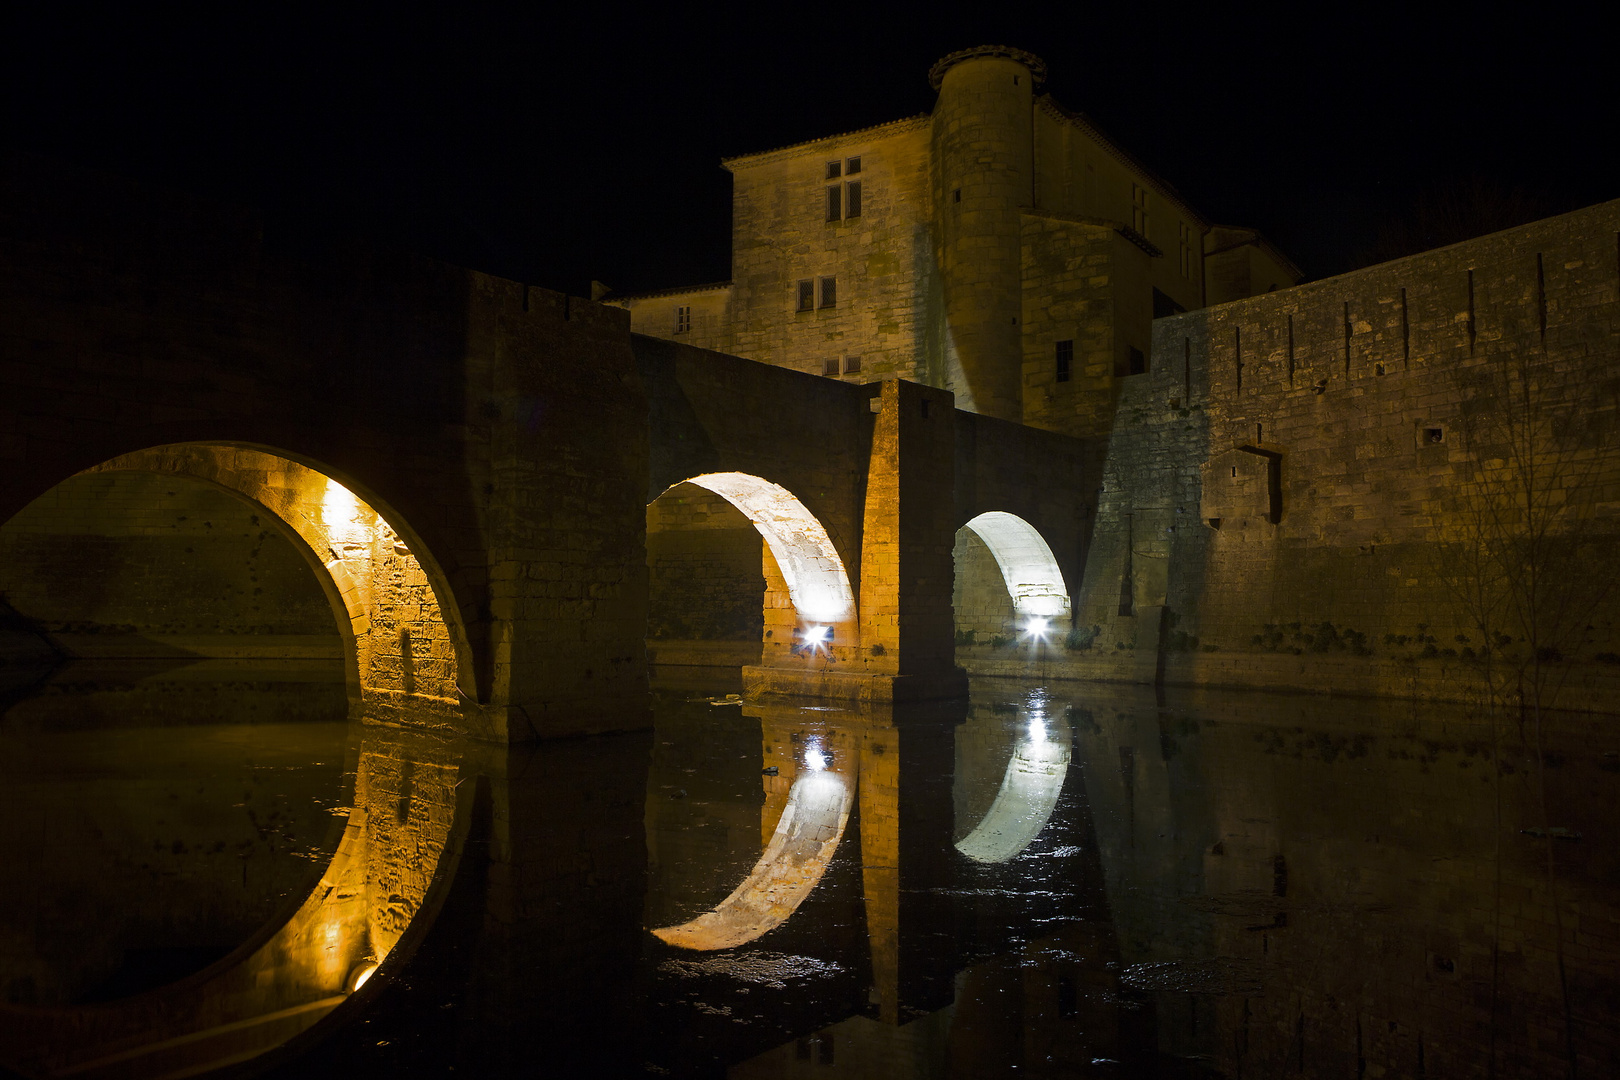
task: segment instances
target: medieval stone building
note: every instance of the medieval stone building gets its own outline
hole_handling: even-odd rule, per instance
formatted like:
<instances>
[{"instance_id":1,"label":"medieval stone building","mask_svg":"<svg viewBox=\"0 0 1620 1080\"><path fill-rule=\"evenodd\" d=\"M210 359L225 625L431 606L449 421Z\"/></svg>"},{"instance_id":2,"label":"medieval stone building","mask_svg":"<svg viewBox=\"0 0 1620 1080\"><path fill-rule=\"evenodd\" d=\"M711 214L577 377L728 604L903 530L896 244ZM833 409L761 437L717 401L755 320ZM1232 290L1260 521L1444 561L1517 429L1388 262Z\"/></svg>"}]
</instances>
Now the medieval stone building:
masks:
<instances>
[{"instance_id":1,"label":"medieval stone building","mask_svg":"<svg viewBox=\"0 0 1620 1080\"><path fill-rule=\"evenodd\" d=\"M1255 231L1216 225L1082 116L1040 91L1047 70L1039 58L1015 48L981 47L950 54L928 73L940 96L932 113L724 161L734 178L732 281L609 299L631 312L634 331L830 377L862 382L901 378L953 391L957 407L1076 436L1098 433L1113 408L1120 379L1147 371L1152 319L1294 285L1302 275Z\"/></svg>"}]
</instances>

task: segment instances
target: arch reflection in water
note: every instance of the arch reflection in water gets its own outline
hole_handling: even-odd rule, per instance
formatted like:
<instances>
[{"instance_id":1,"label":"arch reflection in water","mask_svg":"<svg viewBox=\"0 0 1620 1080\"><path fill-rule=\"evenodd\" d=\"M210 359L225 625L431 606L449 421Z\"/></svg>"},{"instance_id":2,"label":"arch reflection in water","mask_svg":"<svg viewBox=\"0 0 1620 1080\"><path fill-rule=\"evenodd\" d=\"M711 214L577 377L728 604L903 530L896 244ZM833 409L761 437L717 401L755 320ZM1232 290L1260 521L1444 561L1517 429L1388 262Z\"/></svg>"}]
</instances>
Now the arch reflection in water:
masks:
<instances>
[{"instance_id":1,"label":"arch reflection in water","mask_svg":"<svg viewBox=\"0 0 1620 1080\"><path fill-rule=\"evenodd\" d=\"M735 947L756 939L785 922L796 911L821 880L845 832L854 801L858 763L854 748L836 744L829 734L802 739L800 752L794 756L797 770L775 828L761 856L745 880L715 908L683 924L655 929L653 933L668 944L687 949L710 951Z\"/></svg>"},{"instance_id":2,"label":"arch reflection in water","mask_svg":"<svg viewBox=\"0 0 1620 1080\"><path fill-rule=\"evenodd\" d=\"M963 854L980 863L1004 863L1024 851L1047 826L1063 788L1071 756L1072 729L1065 718L1048 718L1044 690L1034 693L1021 719L1025 726L1013 751L993 803L974 829L954 845Z\"/></svg>"}]
</instances>

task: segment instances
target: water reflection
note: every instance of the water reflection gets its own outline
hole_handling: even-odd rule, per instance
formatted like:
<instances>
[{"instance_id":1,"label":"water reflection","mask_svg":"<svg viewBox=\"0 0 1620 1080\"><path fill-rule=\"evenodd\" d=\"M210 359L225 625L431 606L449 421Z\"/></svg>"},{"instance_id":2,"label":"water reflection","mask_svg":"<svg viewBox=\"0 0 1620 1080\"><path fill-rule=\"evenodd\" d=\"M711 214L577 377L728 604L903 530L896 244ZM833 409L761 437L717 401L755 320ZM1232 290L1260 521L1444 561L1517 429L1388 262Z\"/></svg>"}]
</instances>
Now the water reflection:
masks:
<instances>
[{"instance_id":1,"label":"water reflection","mask_svg":"<svg viewBox=\"0 0 1620 1080\"><path fill-rule=\"evenodd\" d=\"M347 706L341 666L235 662L170 666L153 670L68 665L4 716L7 867L36 887L8 893L8 927L26 928L29 939L6 951L8 1004L0 1008L0 1047L11 1066L36 1076L189 1075L257 1056L309 1029L383 970L452 865L450 850L462 753L445 741L364 723L299 717L296 703L326 701L341 719ZM267 724L220 713L221 699L271 710ZM142 723L146 709L169 720L165 728ZM109 974L107 956L121 954L126 964ZM234 934L240 942L215 950L211 943ZM209 946L185 948L199 933ZM88 902L62 903L74 891Z\"/></svg>"},{"instance_id":2,"label":"water reflection","mask_svg":"<svg viewBox=\"0 0 1620 1080\"><path fill-rule=\"evenodd\" d=\"M854 799L857 775L849 770L859 753L841 733L814 731L806 725L788 736L798 752L787 756L788 778L781 775L782 766L766 766L778 781L791 778L787 796L777 815L777 822L763 854L746 879L716 907L683 924L653 930L666 943L691 950L729 949L757 939L789 918L820 881L845 832Z\"/></svg>"},{"instance_id":3,"label":"water reflection","mask_svg":"<svg viewBox=\"0 0 1620 1080\"><path fill-rule=\"evenodd\" d=\"M545 1068L567 1075L1191 1076L1565 1074L1604 1075L1616 1063L1617 852L1613 839L1620 747L1606 717L1551 717L1538 759L1529 722L1366 702L1033 686L982 682L966 704L883 710L744 705L690 692L659 701L655 731L509 748L415 736L372 725L343 726L340 739L342 825L317 879L286 878L290 907L228 956L178 983L88 1009L69 985L0 1013L6 1059L32 1075L161 1075L276 1049L269 1076L527 1075ZM17 812L6 850L39 866L41 909L91 874L66 854L25 854L38 818ZM6 738L48 727L41 694L7 717ZM16 921L7 957L47 940L45 921ZM78 743L115 757L129 744L109 729ZM101 780L63 774L64 789L89 794ZM90 761L64 740L54 761ZM309 809L292 830L305 844Z\"/></svg>"},{"instance_id":4,"label":"water reflection","mask_svg":"<svg viewBox=\"0 0 1620 1080\"><path fill-rule=\"evenodd\" d=\"M956 849L973 860L984 863L1002 863L1024 851L1047 826L1063 788L1071 756L1072 729L1065 718L1048 716L1046 690L1042 688L1030 692L1024 708L1017 714L1022 736L1014 747L993 802L972 831L956 842ZM958 783L972 783L977 777L960 767L968 758L958 755ZM965 731L958 735L958 745L968 742Z\"/></svg>"}]
</instances>

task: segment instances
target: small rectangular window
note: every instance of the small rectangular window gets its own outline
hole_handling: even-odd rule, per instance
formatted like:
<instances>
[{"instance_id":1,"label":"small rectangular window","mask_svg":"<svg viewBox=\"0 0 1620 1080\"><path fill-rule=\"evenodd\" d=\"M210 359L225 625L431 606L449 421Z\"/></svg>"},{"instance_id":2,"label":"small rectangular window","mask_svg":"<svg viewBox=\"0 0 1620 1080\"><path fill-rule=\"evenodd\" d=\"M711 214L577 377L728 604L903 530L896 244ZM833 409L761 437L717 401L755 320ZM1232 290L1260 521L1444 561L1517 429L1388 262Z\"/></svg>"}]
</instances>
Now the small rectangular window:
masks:
<instances>
[{"instance_id":1,"label":"small rectangular window","mask_svg":"<svg viewBox=\"0 0 1620 1080\"><path fill-rule=\"evenodd\" d=\"M833 161L826 164L826 179L834 179L840 177L841 171L841 163L837 161Z\"/></svg>"},{"instance_id":2,"label":"small rectangular window","mask_svg":"<svg viewBox=\"0 0 1620 1080\"><path fill-rule=\"evenodd\" d=\"M952 197L954 203L961 203L961 192L960 187L952 190Z\"/></svg>"},{"instance_id":3,"label":"small rectangular window","mask_svg":"<svg viewBox=\"0 0 1620 1080\"><path fill-rule=\"evenodd\" d=\"M1193 262L1191 242L1191 230L1185 222L1179 224L1180 271L1183 277L1190 279L1193 275Z\"/></svg>"},{"instance_id":4,"label":"small rectangular window","mask_svg":"<svg viewBox=\"0 0 1620 1080\"><path fill-rule=\"evenodd\" d=\"M1070 382L1073 356L1073 340L1065 340L1056 342L1056 382Z\"/></svg>"},{"instance_id":5,"label":"small rectangular window","mask_svg":"<svg viewBox=\"0 0 1620 1080\"><path fill-rule=\"evenodd\" d=\"M691 327L691 309L689 305L682 305L676 307L676 318L675 333L682 333L690 331Z\"/></svg>"},{"instance_id":6,"label":"small rectangular window","mask_svg":"<svg viewBox=\"0 0 1620 1080\"><path fill-rule=\"evenodd\" d=\"M1139 234L1145 237L1148 232L1148 193L1146 189L1133 183L1132 188L1132 227Z\"/></svg>"},{"instance_id":7,"label":"small rectangular window","mask_svg":"<svg viewBox=\"0 0 1620 1080\"><path fill-rule=\"evenodd\" d=\"M810 280L800 280L797 284L797 311L803 312L814 310L814 283Z\"/></svg>"},{"instance_id":8,"label":"small rectangular window","mask_svg":"<svg viewBox=\"0 0 1620 1080\"><path fill-rule=\"evenodd\" d=\"M847 162L846 175L852 176L861 173L861 157L850 157Z\"/></svg>"},{"instance_id":9,"label":"small rectangular window","mask_svg":"<svg viewBox=\"0 0 1620 1080\"><path fill-rule=\"evenodd\" d=\"M820 307L825 308L835 306L836 302L836 277L825 277L820 279L821 287Z\"/></svg>"},{"instance_id":10,"label":"small rectangular window","mask_svg":"<svg viewBox=\"0 0 1620 1080\"><path fill-rule=\"evenodd\" d=\"M842 219L842 203L840 186L836 184L826 187L826 214L825 221L830 222L836 222Z\"/></svg>"},{"instance_id":11,"label":"small rectangular window","mask_svg":"<svg viewBox=\"0 0 1620 1080\"><path fill-rule=\"evenodd\" d=\"M1129 347L1128 352L1129 375L1136 375L1145 373L1147 369L1146 357L1142 350L1135 347Z\"/></svg>"},{"instance_id":12,"label":"small rectangular window","mask_svg":"<svg viewBox=\"0 0 1620 1080\"><path fill-rule=\"evenodd\" d=\"M835 357L824 358L822 365L822 374L825 376L837 376L839 373L839 360Z\"/></svg>"},{"instance_id":13,"label":"small rectangular window","mask_svg":"<svg viewBox=\"0 0 1620 1080\"><path fill-rule=\"evenodd\" d=\"M845 218L855 218L861 216L861 181L853 181L846 183Z\"/></svg>"},{"instance_id":14,"label":"small rectangular window","mask_svg":"<svg viewBox=\"0 0 1620 1080\"><path fill-rule=\"evenodd\" d=\"M857 356L844 357L843 371L844 375L857 374L861 371L861 358Z\"/></svg>"}]
</instances>

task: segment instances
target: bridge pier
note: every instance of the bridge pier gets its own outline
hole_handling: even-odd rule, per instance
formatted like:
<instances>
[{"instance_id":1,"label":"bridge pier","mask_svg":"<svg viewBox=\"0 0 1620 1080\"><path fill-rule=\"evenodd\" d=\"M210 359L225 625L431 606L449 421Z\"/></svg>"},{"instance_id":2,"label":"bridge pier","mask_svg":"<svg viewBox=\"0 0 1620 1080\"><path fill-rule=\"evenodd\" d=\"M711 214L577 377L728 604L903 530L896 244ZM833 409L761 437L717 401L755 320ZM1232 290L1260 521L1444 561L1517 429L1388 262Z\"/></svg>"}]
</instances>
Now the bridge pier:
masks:
<instances>
[{"instance_id":1,"label":"bridge pier","mask_svg":"<svg viewBox=\"0 0 1620 1080\"><path fill-rule=\"evenodd\" d=\"M955 409L951 392L893 379L879 384L863 511L859 582L858 645L854 662L846 666L764 663L743 668L746 696L820 696L876 703L946 699L967 696L967 678L955 664L952 595L954 576Z\"/></svg>"}]
</instances>

